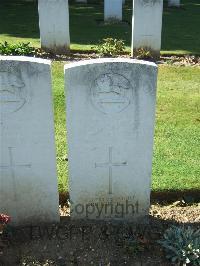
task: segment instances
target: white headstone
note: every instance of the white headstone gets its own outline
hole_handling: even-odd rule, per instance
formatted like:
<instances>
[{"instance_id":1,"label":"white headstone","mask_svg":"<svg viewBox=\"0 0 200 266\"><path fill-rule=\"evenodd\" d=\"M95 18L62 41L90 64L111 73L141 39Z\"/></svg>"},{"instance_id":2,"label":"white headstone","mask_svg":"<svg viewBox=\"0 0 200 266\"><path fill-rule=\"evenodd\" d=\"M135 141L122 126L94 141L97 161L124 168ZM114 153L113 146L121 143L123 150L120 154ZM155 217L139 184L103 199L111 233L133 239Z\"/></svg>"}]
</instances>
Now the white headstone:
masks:
<instances>
[{"instance_id":1,"label":"white headstone","mask_svg":"<svg viewBox=\"0 0 200 266\"><path fill-rule=\"evenodd\" d=\"M18 225L45 222L54 222L59 221L58 206L58 195L56 165L54 133L53 111L51 91L51 76L50 61L25 57L8 57L2 56L0 59L0 213L5 213L11 216L13 224Z\"/></svg>"},{"instance_id":2,"label":"white headstone","mask_svg":"<svg viewBox=\"0 0 200 266\"><path fill-rule=\"evenodd\" d=\"M99 59L65 65L65 74L67 101L67 126L69 150L70 193L72 218L104 219L143 220L148 213L150 201L150 193L154 126L156 91L157 67L154 63L127 59Z\"/></svg>"},{"instance_id":3,"label":"white headstone","mask_svg":"<svg viewBox=\"0 0 200 266\"><path fill-rule=\"evenodd\" d=\"M132 56L134 53L134 51L140 48L145 48L151 51L154 56L159 56L160 53L161 43L162 17L163 4L163 0L133 0L133 6L132 29Z\"/></svg>"},{"instance_id":4,"label":"white headstone","mask_svg":"<svg viewBox=\"0 0 200 266\"><path fill-rule=\"evenodd\" d=\"M40 35L41 42L41 46L43 49L56 54L65 54L69 52L70 46L69 22L68 0L38 0L39 19Z\"/></svg>"},{"instance_id":5,"label":"white headstone","mask_svg":"<svg viewBox=\"0 0 200 266\"><path fill-rule=\"evenodd\" d=\"M168 6L170 7L175 6L176 7L180 7L180 0L168 0Z\"/></svg>"},{"instance_id":6,"label":"white headstone","mask_svg":"<svg viewBox=\"0 0 200 266\"><path fill-rule=\"evenodd\" d=\"M104 0L104 20L106 21L113 20L117 20L121 21L122 19L122 0Z\"/></svg>"},{"instance_id":7,"label":"white headstone","mask_svg":"<svg viewBox=\"0 0 200 266\"><path fill-rule=\"evenodd\" d=\"M76 0L77 3L87 3L87 0Z\"/></svg>"}]
</instances>

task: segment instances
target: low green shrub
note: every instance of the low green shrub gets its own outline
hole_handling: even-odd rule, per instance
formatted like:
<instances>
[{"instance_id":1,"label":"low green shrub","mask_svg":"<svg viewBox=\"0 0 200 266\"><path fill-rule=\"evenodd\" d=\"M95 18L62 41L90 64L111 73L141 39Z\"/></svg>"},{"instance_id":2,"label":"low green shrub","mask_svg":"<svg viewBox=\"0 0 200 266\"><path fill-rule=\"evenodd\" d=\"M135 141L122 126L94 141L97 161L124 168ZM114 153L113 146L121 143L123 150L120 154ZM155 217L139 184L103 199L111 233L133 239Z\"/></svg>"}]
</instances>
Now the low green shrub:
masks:
<instances>
[{"instance_id":1,"label":"low green shrub","mask_svg":"<svg viewBox=\"0 0 200 266\"><path fill-rule=\"evenodd\" d=\"M150 60L154 58L153 57L151 53L148 49L141 47L143 48L140 48L134 51L134 57L138 59Z\"/></svg>"},{"instance_id":2,"label":"low green shrub","mask_svg":"<svg viewBox=\"0 0 200 266\"><path fill-rule=\"evenodd\" d=\"M122 54L125 50L125 45L123 40L121 40L110 38L105 38L100 42L98 46L95 47L96 50L99 55L102 56L113 57Z\"/></svg>"},{"instance_id":3,"label":"low green shrub","mask_svg":"<svg viewBox=\"0 0 200 266\"><path fill-rule=\"evenodd\" d=\"M164 249L166 253L166 257L171 260L172 263L178 263L178 265L191 265L195 266L200 265L200 230L196 230L196 231L189 226L187 227L181 226L183 227L173 226L166 230L166 231L164 235L164 239L159 241L158 241L162 246Z\"/></svg>"},{"instance_id":4,"label":"low green shrub","mask_svg":"<svg viewBox=\"0 0 200 266\"><path fill-rule=\"evenodd\" d=\"M37 49L33 47L30 46L30 43L25 43L11 44L7 42L3 42L5 43L0 43L0 54L3 55L11 55L28 56L32 56L36 54L37 53Z\"/></svg>"}]
</instances>

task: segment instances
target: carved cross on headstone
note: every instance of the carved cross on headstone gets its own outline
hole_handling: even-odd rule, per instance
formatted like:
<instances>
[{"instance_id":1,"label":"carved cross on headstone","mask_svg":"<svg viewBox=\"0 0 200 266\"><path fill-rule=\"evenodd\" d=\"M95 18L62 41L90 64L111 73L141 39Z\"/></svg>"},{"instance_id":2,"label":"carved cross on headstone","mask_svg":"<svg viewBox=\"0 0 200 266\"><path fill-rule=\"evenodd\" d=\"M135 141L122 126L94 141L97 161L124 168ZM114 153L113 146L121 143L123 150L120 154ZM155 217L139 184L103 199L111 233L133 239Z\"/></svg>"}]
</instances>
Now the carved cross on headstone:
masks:
<instances>
[{"instance_id":1,"label":"carved cross on headstone","mask_svg":"<svg viewBox=\"0 0 200 266\"><path fill-rule=\"evenodd\" d=\"M15 176L15 168L23 167L30 168L31 168L31 164L15 164L13 156L13 147L8 147L9 159L9 164L5 165L0 165L0 169L5 169L6 171L6 169L10 170L10 173L14 184Z\"/></svg>"},{"instance_id":2,"label":"carved cross on headstone","mask_svg":"<svg viewBox=\"0 0 200 266\"><path fill-rule=\"evenodd\" d=\"M102 163L95 163L95 167L108 167L109 171L109 194L112 194L113 192L112 184L113 174L113 167L127 166L127 162L123 162L119 163L118 162L114 163L113 160L113 147L109 147L109 158L108 162Z\"/></svg>"}]
</instances>

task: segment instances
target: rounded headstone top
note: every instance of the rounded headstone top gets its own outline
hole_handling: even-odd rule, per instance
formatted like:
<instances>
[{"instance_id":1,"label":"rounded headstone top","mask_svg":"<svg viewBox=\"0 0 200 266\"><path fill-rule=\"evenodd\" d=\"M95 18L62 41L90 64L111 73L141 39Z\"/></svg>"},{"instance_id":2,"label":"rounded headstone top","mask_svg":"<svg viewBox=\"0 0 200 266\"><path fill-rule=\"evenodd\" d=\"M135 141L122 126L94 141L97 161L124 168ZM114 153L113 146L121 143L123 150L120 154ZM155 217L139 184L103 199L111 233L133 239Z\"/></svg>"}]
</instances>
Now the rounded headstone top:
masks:
<instances>
[{"instance_id":1,"label":"rounded headstone top","mask_svg":"<svg viewBox=\"0 0 200 266\"><path fill-rule=\"evenodd\" d=\"M11 61L26 62L35 63L46 64L50 65L51 63L51 61L46 59L37 58L24 56L0 56L0 61Z\"/></svg>"},{"instance_id":2,"label":"rounded headstone top","mask_svg":"<svg viewBox=\"0 0 200 266\"><path fill-rule=\"evenodd\" d=\"M85 60L73 63L67 64L64 66L65 70L72 68L78 67L80 66L96 64L109 63L126 63L142 65L151 66L157 68L157 65L155 63L147 61L134 59L118 58L100 58L102 59L97 59Z\"/></svg>"}]
</instances>

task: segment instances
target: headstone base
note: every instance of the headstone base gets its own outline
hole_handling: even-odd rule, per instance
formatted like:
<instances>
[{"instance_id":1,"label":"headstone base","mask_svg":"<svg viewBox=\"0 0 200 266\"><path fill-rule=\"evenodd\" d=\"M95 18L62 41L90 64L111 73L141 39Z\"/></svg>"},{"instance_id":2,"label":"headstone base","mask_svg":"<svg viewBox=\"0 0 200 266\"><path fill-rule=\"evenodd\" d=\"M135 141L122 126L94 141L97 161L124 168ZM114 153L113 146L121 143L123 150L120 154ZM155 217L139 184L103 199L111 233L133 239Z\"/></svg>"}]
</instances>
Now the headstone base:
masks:
<instances>
[{"instance_id":1,"label":"headstone base","mask_svg":"<svg viewBox=\"0 0 200 266\"><path fill-rule=\"evenodd\" d=\"M152 60L154 61L159 60L160 56L160 50L153 50L152 48L148 47L139 47L141 48L134 49L132 50L131 55L132 58L142 59L146 60L147 59Z\"/></svg>"},{"instance_id":2,"label":"headstone base","mask_svg":"<svg viewBox=\"0 0 200 266\"><path fill-rule=\"evenodd\" d=\"M42 47L43 50L49 53L56 55L69 55L70 53L70 47L62 46L58 46L60 47L51 47L53 48L46 47Z\"/></svg>"}]
</instances>

